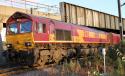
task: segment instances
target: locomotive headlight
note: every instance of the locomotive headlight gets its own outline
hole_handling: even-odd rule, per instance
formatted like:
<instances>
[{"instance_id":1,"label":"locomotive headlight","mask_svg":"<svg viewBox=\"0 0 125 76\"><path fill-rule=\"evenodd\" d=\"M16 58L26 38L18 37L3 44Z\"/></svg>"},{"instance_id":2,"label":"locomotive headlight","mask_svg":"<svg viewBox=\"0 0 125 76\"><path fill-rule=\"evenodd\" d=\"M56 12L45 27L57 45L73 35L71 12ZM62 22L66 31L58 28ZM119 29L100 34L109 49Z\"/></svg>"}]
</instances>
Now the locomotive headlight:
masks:
<instances>
[{"instance_id":1,"label":"locomotive headlight","mask_svg":"<svg viewBox=\"0 0 125 76\"><path fill-rule=\"evenodd\" d=\"M7 44L7 48L12 48L12 44Z\"/></svg>"},{"instance_id":2,"label":"locomotive headlight","mask_svg":"<svg viewBox=\"0 0 125 76\"><path fill-rule=\"evenodd\" d=\"M30 42L25 42L25 46L27 47L32 46L32 43Z\"/></svg>"}]
</instances>

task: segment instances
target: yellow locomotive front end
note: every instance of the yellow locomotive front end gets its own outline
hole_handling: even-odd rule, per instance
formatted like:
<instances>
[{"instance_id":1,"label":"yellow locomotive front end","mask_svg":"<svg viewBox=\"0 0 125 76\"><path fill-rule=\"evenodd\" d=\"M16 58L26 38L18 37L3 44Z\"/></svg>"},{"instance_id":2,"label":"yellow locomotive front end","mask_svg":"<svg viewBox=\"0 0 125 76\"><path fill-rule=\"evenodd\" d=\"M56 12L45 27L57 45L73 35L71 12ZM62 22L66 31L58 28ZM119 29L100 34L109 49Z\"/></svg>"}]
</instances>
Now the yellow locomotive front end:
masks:
<instances>
[{"instance_id":1,"label":"yellow locomotive front end","mask_svg":"<svg viewBox=\"0 0 125 76\"><path fill-rule=\"evenodd\" d=\"M10 48L12 48L17 51L21 50L22 51L26 51L27 49L28 47L28 49L33 48L34 44L33 46L33 40L32 33L24 33L26 34L22 34L8 35L6 37L7 43L7 47Z\"/></svg>"},{"instance_id":2,"label":"yellow locomotive front end","mask_svg":"<svg viewBox=\"0 0 125 76\"><path fill-rule=\"evenodd\" d=\"M9 18L9 20L7 22L7 33L6 38L7 44L7 48L10 49L18 51L26 51L28 49L32 49L34 46L34 40L33 42L34 38L33 40L32 25L32 20L27 17L26 19L26 16L22 15L21 15L18 13L15 14Z\"/></svg>"},{"instance_id":3,"label":"yellow locomotive front end","mask_svg":"<svg viewBox=\"0 0 125 76\"><path fill-rule=\"evenodd\" d=\"M34 60L33 62L34 58L34 50L33 52L34 46L34 41L32 29L33 22L30 15L25 14L23 13L17 12L13 14L7 21L6 30L7 28L6 38L7 46L8 56L7 56L10 63L17 64L27 64L25 65L29 64L29 65L33 64Z\"/></svg>"},{"instance_id":4,"label":"yellow locomotive front end","mask_svg":"<svg viewBox=\"0 0 125 76\"><path fill-rule=\"evenodd\" d=\"M33 40L33 36L32 35L34 34L30 33L24 33L22 34L16 34L8 35L6 36L7 44L7 48L12 49L18 51L27 51L28 49L32 49L34 46Z\"/></svg>"}]
</instances>

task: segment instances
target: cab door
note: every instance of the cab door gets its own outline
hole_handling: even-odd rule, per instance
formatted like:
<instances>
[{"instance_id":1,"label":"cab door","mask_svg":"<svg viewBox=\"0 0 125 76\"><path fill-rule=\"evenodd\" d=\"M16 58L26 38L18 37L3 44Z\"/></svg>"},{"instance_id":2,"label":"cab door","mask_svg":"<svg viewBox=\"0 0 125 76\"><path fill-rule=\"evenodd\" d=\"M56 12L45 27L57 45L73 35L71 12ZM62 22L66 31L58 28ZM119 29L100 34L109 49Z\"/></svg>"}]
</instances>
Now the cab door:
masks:
<instances>
[{"instance_id":1,"label":"cab door","mask_svg":"<svg viewBox=\"0 0 125 76\"><path fill-rule=\"evenodd\" d=\"M34 30L36 27L36 31L34 33L34 41L37 42L47 42L49 40L49 36L47 30L48 32L48 26L47 21L42 19L43 20L40 20L36 21L36 25L33 27L35 27Z\"/></svg>"}]
</instances>

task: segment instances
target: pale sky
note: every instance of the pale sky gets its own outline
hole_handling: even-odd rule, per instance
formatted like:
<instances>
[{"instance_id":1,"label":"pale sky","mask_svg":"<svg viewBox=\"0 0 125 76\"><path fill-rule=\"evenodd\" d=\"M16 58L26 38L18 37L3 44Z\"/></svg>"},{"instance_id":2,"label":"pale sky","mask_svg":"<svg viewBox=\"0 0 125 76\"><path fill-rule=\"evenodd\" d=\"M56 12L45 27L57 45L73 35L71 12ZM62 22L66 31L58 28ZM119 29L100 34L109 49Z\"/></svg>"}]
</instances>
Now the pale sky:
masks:
<instances>
[{"instance_id":1,"label":"pale sky","mask_svg":"<svg viewBox=\"0 0 125 76\"><path fill-rule=\"evenodd\" d=\"M27 1L37 2L38 3L50 5L55 5L59 6L59 2L66 2L75 4L81 6L85 7L99 11L107 13L118 16L118 15L117 0L26 0ZM122 6L122 17L124 17L125 19L125 6ZM0 4L8 3L7 2L8 0L0 0ZM125 0L121 0L121 4L123 4L125 1ZM22 1L20 0L14 0L17 1ZM21 0L24 1L25 1L25 0Z\"/></svg>"},{"instance_id":2,"label":"pale sky","mask_svg":"<svg viewBox=\"0 0 125 76\"><path fill-rule=\"evenodd\" d=\"M61 2L65 2L63 1L70 3L71 3L85 7L93 9L104 12L114 15L118 16L116 15L118 15L117 0L31 0L33 1L46 4L53 5L58 5L60 1ZM122 6L122 17L124 17L125 19L125 6ZM121 4L125 2L125 0L121 0Z\"/></svg>"}]
</instances>

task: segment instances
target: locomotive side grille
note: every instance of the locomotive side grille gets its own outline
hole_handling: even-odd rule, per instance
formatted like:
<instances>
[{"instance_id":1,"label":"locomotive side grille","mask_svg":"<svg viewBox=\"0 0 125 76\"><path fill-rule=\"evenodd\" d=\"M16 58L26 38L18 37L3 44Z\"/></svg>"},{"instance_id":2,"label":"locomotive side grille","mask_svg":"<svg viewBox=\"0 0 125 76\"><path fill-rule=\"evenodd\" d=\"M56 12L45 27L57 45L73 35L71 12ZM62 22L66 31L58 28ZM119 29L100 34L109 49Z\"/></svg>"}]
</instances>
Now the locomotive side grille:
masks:
<instances>
[{"instance_id":1,"label":"locomotive side grille","mask_svg":"<svg viewBox=\"0 0 125 76\"><path fill-rule=\"evenodd\" d=\"M66 40L71 40L71 31L64 31L65 39Z\"/></svg>"},{"instance_id":2,"label":"locomotive side grille","mask_svg":"<svg viewBox=\"0 0 125 76\"><path fill-rule=\"evenodd\" d=\"M65 30L56 29L56 40L63 40L70 41L71 39L71 31Z\"/></svg>"},{"instance_id":3,"label":"locomotive side grille","mask_svg":"<svg viewBox=\"0 0 125 76\"><path fill-rule=\"evenodd\" d=\"M61 30L56 30L56 40L64 40L63 33L63 31Z\"/></svg>"}]
</instances>

